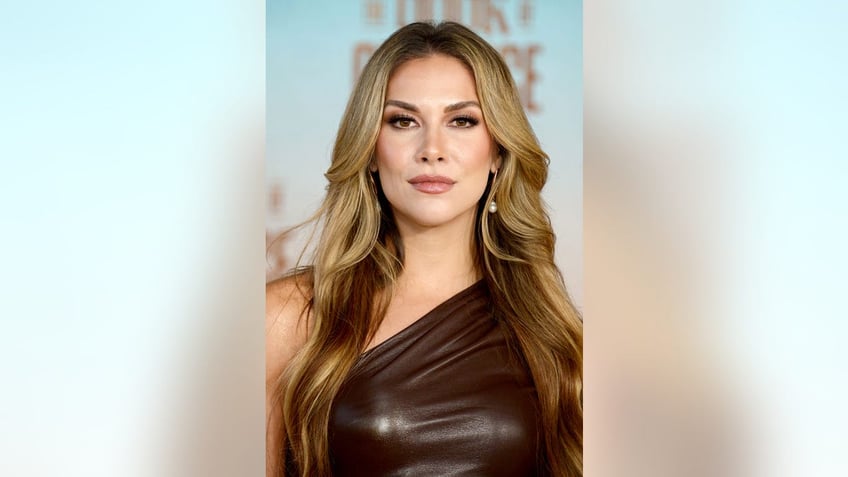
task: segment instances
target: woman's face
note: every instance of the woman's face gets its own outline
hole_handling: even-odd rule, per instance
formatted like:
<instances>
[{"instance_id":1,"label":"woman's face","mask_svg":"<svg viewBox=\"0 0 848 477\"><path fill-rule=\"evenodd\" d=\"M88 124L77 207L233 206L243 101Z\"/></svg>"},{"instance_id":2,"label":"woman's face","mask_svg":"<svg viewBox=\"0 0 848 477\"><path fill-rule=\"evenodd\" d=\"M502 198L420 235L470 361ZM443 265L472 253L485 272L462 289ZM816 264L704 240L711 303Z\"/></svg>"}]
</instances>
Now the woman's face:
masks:
<instances>
[{"instance_id":1,"label":"woman's face","mask_svg":"<svg viewBox=\"0 0 848 477\"><path fill-rule=\"evenodd\" d=\"M489 173L494 172L499 165L496 146L483 119L473 75L459 60L445 55L434 55L426 58L411 60L396 68L389 81L381 127L376 146L376 160L370 170L378 172L383 192L391 205L399 229L402 233L443 226L470 226L474 221L477 204L486 187Z\"/></svg>"}]
</instances>

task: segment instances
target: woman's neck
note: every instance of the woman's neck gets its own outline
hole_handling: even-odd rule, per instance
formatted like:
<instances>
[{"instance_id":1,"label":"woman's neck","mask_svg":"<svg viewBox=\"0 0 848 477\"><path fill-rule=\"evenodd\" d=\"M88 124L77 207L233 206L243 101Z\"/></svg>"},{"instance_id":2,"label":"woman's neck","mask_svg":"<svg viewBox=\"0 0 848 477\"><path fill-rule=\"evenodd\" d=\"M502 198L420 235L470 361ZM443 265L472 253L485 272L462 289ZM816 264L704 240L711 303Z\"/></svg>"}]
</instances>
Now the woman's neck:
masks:
<instances>
[{"instance_id":1,"label":"woman's neck","mask_svg":"<svg viewBox=\"0 0 848 477\"><path fill-rule=\"evenodd\" d=\"M464 289L480 279L480 274L474 256L472 223L457 226L410 230L399 227L404 249L404 264L398 285L417 288L424 293L432 292L437 294Z\"/></svg>"}]
</instances>

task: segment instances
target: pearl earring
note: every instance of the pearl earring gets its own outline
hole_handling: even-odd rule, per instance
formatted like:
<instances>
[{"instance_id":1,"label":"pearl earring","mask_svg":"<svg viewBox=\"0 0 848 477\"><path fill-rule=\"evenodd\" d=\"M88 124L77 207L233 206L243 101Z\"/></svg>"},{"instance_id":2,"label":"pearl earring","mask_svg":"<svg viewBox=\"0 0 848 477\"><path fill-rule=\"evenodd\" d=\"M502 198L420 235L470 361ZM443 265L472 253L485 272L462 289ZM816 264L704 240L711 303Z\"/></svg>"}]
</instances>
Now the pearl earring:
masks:
<instances>
[{"instance_id":1,"label":"pearl earring","mask_svg":"<svg viewBox=\"0 0 848 477\"><path fill-rule=\"evenodd\" d=\"M492 200L489 205L488 209L489 213L493 214L497 212L498 209L497 204L495 200ZM500 169L495 169L492 176L491 185L493 188L496 178L497 178L498 170Z\"/></svg>"}]
</instances>

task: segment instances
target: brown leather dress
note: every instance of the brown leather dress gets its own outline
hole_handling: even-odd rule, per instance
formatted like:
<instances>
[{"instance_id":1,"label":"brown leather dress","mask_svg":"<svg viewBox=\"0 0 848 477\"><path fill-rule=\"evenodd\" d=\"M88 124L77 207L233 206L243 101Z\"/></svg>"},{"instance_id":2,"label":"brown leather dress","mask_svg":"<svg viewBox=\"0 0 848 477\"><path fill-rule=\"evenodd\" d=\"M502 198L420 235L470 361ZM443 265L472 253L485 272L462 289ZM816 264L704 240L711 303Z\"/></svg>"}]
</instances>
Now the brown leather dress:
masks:
<instances>
[{"instance_id":1,"label":"brown leather dress","mask_svg":"<svg viewBox=\"0 0 848 477\"><path fill-rule=\"evenodd\" d=\"M329 426L330 455L335 477L430 476L538 476L537 457L539 442L535 393L528 372L510 357L504 332L493 318L490 299L484 282L480 281L442 303L408 327L364 354L357 362L333 404Z\"/></svg>"}]
</instances>

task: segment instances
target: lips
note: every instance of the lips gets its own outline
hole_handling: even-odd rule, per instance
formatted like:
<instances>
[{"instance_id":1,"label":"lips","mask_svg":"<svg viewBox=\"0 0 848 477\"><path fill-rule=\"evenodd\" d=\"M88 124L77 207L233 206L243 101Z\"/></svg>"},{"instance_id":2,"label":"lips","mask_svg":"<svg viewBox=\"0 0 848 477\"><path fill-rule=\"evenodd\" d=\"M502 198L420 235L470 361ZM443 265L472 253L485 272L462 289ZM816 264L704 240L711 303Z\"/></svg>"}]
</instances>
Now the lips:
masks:
<instances>
[{"instance_id":1,"label":"lips","mask_svg":"<svg viewBox=\"0 0 848 477\"><path fill-rule=\"evenodd\" d=\"M455 183L455 181L445 176L420 175L408 180L409 183L418 191L430 194L439 194L449 191Z\"/></svg>"}]
</instances>

